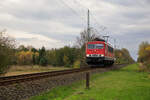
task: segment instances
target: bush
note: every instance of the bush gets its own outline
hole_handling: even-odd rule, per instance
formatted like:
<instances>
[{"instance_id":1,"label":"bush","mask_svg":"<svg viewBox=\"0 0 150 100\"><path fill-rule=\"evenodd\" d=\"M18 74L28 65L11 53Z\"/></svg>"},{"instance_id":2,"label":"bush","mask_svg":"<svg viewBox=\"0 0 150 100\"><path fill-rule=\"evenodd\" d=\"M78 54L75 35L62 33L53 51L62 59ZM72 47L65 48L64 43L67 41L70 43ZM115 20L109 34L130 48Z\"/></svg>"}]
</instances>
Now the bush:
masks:
<instances>
[{"instance_id":1,"label":"bush","mask_svg":"<svg viewBox=\"0 0 150 100\"><path fill-rule=\"evenodd\" d=\"M80 68L80 61L78 60L74 62L73 67L74 68Z\"/></svg>"},{"instance_id":2,"label":"bush","mask_svg":"<svg viewBox=\"0 0 150 100\"><path fill-rule=\"evenodd\" d=\"M64 63L65 68L66 67L70 67L70 61L68 57L64 55L63 61Z\"/></svg>"}]
</instances>

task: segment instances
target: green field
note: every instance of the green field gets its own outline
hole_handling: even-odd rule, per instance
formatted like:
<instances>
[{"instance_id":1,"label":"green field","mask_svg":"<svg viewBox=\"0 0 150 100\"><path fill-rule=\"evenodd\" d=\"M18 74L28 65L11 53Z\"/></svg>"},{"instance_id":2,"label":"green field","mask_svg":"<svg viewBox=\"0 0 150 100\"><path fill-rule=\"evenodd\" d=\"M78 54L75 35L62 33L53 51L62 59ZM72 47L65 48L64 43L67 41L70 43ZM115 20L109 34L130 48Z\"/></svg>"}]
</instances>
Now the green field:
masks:
<instances>
[{"instance_id":1,"label":"green field","mask_svg":"<svg viewBox=\"0 0 150 100\"><path fill-rule=\"evenodd\" d=\"M148 73L144 72L139 72L138 69L138 64L133 64L119 70L111 71L103 73L93 75L91 78L90 87L90 89L85 89L85 81L81 81L68 86L64 86L58 87L44 94L42 94L39 96L33 97L29 100L150 100L150 76Z\"/></svg>"}]
</instances>

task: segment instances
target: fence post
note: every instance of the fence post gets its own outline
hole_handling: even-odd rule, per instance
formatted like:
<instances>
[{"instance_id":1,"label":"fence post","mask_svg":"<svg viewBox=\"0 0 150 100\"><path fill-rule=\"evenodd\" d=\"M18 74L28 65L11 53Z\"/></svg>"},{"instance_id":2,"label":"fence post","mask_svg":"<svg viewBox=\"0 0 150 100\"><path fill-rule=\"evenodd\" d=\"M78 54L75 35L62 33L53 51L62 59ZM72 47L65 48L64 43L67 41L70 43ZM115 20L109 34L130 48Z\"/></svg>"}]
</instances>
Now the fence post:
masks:
<instances>
[{"instance_id":1,"label":"fence post","mask_svg":"<svg viewBox=\"0 0 150 100\"><path fill-rule=\"evenodd\" d=\"M86 72L86 89L89 89L90 87L90 73L88 72Z\"/></svg>"}]
</instances>

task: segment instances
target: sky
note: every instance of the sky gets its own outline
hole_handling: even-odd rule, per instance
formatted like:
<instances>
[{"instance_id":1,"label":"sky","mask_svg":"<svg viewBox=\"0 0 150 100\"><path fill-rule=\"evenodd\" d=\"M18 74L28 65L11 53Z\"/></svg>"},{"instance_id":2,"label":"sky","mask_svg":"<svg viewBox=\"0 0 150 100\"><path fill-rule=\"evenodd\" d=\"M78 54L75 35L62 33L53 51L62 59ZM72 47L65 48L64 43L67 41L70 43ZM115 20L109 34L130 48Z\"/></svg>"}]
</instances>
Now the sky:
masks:
<instances>
[{"instance_id":1,"label":"sky","mask_svg":"<svg viewBox=\"0 0 150 100\"><path fill-rule=\"evenodd\" d=\"M87 28L87 9L91 10L90 11L90 27L94 28L98 31L101 36L106 35L110 35L109 42L114 46L114 39L116 40L116 44L117 48L127 48L130 52L131 56L136 60L138 56L138 48L139 44L143 41L150 41L150 0L87 0L30 0L2 0L0 3L0 31L6 29L6 33L15 39L18 46L22 44L26 46L31 45L37 48L44 46L48 49L55 48L59 48L65 45L71 45L75 44L77 35L79 37L80 32Z\"/></svg>"}]
</instances>

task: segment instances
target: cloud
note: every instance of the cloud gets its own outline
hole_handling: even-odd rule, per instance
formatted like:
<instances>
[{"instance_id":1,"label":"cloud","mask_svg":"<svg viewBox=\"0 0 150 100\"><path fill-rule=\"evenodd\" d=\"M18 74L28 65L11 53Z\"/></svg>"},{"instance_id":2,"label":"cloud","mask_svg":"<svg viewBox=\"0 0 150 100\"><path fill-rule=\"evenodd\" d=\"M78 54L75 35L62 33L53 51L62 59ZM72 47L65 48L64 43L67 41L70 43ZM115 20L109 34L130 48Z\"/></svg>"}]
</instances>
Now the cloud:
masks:
<instances>
[{"instance_id":1,"label":"cloud","mask_svg":"<svg viewBox=\"0 0 150 100\"><path fill-rule=\"evenodd\" d=\"M18 31L14 31L8 30L7 33L7 35L11 37L15 37L15 38L17 41L18 42L17 45L18 46L22 44L27 45L25 46L31 45L37 48L41 48L43 46L47 47L48 49L53 48L59 48L64 46L65 45L62 41L50 38L39 34L30 34L26 32ZM11 35L10 33L11 31Z\"/></svg>"},{"instance_id":2,"label":"cloud","mask_svg":"<svg viewBox=\"0 0 150 100\"><path fill-rule=\"evenodd\" d=\"M95 28L99 31L101 35L109 35L113 38L117 39L117 44L121 47L125 47L130 50L131 54L135 59L137 58L138 46L142 41L149 41L150 25L150 1L148 0L91 0L87 1L87 0L47 0L4 0L0 2L0 29L7 29L9 34L10 35L16 38L17 41L21 44L29 45L33 45L38 48L43 45L47 48L61 47L67 44L68 41L74 41L81 31L87 27L87 8L90 9L90 26ZM105 31L101 31L103 26L107 27ZM113 39L110 39L110 41L113 45Z\"/></svg>"}]
</instances>

